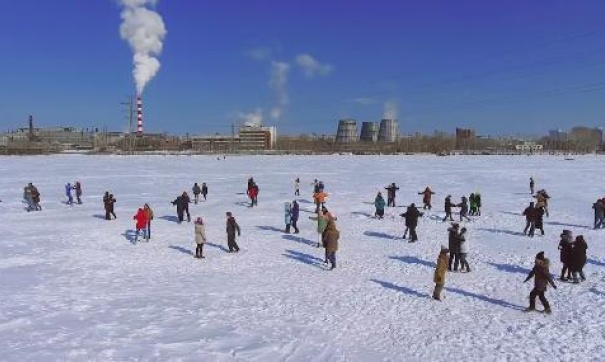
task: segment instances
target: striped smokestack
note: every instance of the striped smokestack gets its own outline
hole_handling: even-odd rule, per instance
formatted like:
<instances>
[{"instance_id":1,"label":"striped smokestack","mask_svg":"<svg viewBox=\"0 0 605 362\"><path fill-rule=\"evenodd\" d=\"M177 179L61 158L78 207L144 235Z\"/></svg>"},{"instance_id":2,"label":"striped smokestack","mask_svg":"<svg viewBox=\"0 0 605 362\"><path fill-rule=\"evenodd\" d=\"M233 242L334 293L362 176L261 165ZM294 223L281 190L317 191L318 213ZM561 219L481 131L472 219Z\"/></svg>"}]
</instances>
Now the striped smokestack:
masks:
<instances>
[{"instance_id":1,"label":"striped smokestack","mask_svg":"<svg viewBox=\"0 0 605 362\"><path fill-rule=\"evenodd\" d=\"M142 104L142 100L141 95L137 96L137 132L140 136L143 132L143 119Z\"/></svg>"}]
</instances>

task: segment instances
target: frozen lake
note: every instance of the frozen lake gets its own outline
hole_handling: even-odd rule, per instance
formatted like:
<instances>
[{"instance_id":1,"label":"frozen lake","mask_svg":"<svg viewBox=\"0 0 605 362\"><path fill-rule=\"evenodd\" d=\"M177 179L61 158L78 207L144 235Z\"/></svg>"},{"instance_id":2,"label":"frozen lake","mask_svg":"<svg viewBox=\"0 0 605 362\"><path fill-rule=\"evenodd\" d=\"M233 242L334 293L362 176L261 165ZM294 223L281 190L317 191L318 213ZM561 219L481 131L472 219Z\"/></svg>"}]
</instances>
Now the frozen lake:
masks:
<instances>
[{"instance_id":1,"label":"frozen lake","mask_svg":"<svg viewBox=\"0 0 605 362\"><path fill-rule=\"evenodd\" d=\"M605 157L587 156L566 162L562 157L490 156L405 156L229 157L225 160L201 156L64 156L0 157L0 359L10 361L92 360L297 361L594 360L605 361L605 230L592 230L594 200L605 195ZM561 269L557 244L563 228L585 236L588 246L587 281L579 285L557 282L559 289L546 292L554 314L523 313L533 282L523 283L537 252L543 250L551 261L551 273L558 275ZM455 202L475 191L482 193L482 215L467 223L472 273L448 273L443 303L431 300L434 266L441 245L447 245L447 223L442 223L444 197L451 193ZM318 249L315 223L307 219L312 213L312 179L323 179L329 197L327 206L337 217L341 236L337 270L329 271L323 266L323 249ZM432 210L419 221L419 243L410 244L402 240L404 207L387 208L385 220L373 219L375 194L393 181L399 185L398 205L422 204L419 193L428 185L435 191ZM205 247L206 260L194 259L193 223L174 223L175 208L169 203L184 190L190 191L194 182L206 182L210 188L208 201L191 206L192 217L203 215L210 244ZM546 235L529 239L521 234L526 221L520 214L531 200L527 181L531 175L550 195L550 217L545 218ZM151 243L132 244L129 237L135 211L147 202L155 211ZM298 176L301 180L301 234L284 235L283 202L293 200L293 181ZM225 211L232 211L242 229L239 254L225 253ZM42 212L26 212L21 197L26 183L33 182L42 194ZM78 180L82 183L84 205L65 205L64 184ZM247 208L246 181L252 175L260 187L259 208ZM116 221L105 221L101 195L108 190L116 196Z\"/></svg>"}]
</instances>

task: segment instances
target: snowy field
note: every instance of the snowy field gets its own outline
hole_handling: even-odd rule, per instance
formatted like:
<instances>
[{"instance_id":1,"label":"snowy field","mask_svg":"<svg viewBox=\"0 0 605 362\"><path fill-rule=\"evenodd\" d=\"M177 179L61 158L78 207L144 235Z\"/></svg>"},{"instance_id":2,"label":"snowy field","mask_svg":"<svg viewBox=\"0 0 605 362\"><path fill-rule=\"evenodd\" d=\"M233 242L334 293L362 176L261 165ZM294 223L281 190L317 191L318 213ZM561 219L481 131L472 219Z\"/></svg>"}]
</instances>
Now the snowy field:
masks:
<instances>
[{"instance_id":1,"label":"snowy field","mask_svg":"<svg viewBox=\"0 0 605 362\"><path fill-rule=\"evenodd\" d=\"M224 160L199 156L66 156L0 157L0 360L7 361L403 361L605 361L605 230L592 231L592 202L605 195L605 157L588 156L565 162L562 157L453 157L417 156L228 157ZM523 313L533 282L523 283L537 252L544 249L554 275L560 272L558 237L564 227L585 236L588 244L587 282L579 285L557 282L559 288L546 293L554 314ZM446 223L441 223L444 196L452 194L454 202L476 190L482 192L482 216L464 224L469 230L471 274L448 273L443 303L430 299L435 261L441 245L447 243ZM323 250L314 246L317 236L314 222L308 220L312 210L310 184L315 177L323 180L330 195L327 206L337 217L341 236L337 270L329 271L323 266ZM373 219L375 193L392 182L399 184L398 205L421 204L419 192L429 185L436 193L432 210L418 224L419 243L410 244L402 240L403 222L398 216L405 208L388 208L385 220ZM204 216L210 244L205 247L206 260L194 259L193 223L175 224L175 209L169 202L195 182L206 182L210 188L209 201L191 207L192 216ZM520 214L531 200L527 183L530 175L551 194L550 217L545 219L546 236L530 239L520 234L526 222ZM302 178L300 235L283 234L283 202L293 200L293 179ZM135 211L147 201L155 211L150 244L130 242ZM239 254L226 254L225 211L232 211L242 228ZM43 211L27 213L20 197L27 182L33 182L41 192ZM66 206L63 185L78 180L83 183L84 205ZM259 208L248 209L245 191L247 177L252 175L260 186ZM105 221L101 198L106 189L117 197L116 221Z\"/></svg>"}]
</instances>

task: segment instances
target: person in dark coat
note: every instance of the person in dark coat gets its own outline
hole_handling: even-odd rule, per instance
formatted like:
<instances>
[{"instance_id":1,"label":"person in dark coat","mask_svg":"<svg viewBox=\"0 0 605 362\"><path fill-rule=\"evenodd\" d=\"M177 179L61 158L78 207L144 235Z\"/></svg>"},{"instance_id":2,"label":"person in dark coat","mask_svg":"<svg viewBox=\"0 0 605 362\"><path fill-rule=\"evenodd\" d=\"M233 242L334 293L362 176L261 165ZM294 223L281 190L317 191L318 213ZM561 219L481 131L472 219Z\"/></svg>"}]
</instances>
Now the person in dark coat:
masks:
<instances>
[{"instance_id":1,"label":"person in dark coat","mask_svg":"<svg viewBox=\"0 0 605 362\"><path fill-rule=\"evenodd\" d=\"M449 251L448 270L451 271L457 271L458 269L460 258L460 249L459 228L459 224L454 222L450 228L448 228L448 247Z\"/></svg>"},{"instance_id":2,"label":"person in dark coat","mask_svg":"<svg viewBox=\"0 0 605 362\"><path fill-rule=\"evenodd\" d=\"M406 230L403 237L405 240L408 229L410 233L410 242L414 242L418 241L417 232L416 234L416 229L418 222L419 217L423 216L423 213L419 211L416 207L413 202L407 209L405 213L399 215L405 218Z\"/></svg>"},{"instance_id":3,"label":"person in dark coat","mask_svg":"<svg viewBox=\"0 0 605 362\"><path fill-rule=\"evenodd\" d=\"M451 202L451 195L447 195L446 199L445 197L444 210L446 215L442 221L444 222L449 218L450 221L453 221L452 212L452 208L456 205Z\"/></svg>"},{"instance_id":4,"label":"person in dark coat","mask_svg":"<svg viewBox=\"0 0 605 362\"><path fill-rule=\"evenodd\" d=\"M539 252L536 256L534 267L527 277L524 282L528 281L534 276L534 287L529 296L530 302L530 306L524 310L527 311L535 311L535 300L537 296L542 304L543 304L545 313L550 314L551 310L550 306L544 294L546 291L549 283L555 290L557 288L550 274L549 270L550 260L544 257L544 252Z\"/></svg>"},{"instance_id":5,"label":"person in dark coat","mask_svg":"<svg viewBox=\"0 0 605 362\"><path fill-rule=\"evenodd\" d=\"M75 192L76 196L77 204L82 204L82 199L81 201L82 193L82 187L80 182L78 181L76 181L74 185Z\"/></svg>"},{"instance_id":6,"label":"person in dark coat","mask_svg":"<svg viewBox=\"0 0 605 362\"><path fill-rule=\"evenodd\" d=\"M587 259L587 250L588 246L582 235L578 235L575 240L573 244L572 254L571 259L571 265L573 278L573 282L576 283L587 280L583 272L583 267L585 266ZM577 279L579 275L580 279Z\"/></svg>"},{"instance_id":7,"label":"person in dark coat","mask_svg":"<svg viewBox=\"0 0 605 362\"><path fill-rule=\"evenodd\" d=\"M418 193L419 195L423 195L423 201L424 207L423 205L423 210L431 210L432 206L431 203L432 197L435 193L427 186L424 191Z\"/></svg>"},{"instance_id":8,"label":"person in dark coat","mask_svg":"<svg viewBox=\"0 0 605 362\"><path fill-rule=\"evenodd\" d=\"M208 188L206 184L206 183L203 183L201 189L201 193L205 202L207 199L208 192Z\"/></svg>"},{"instance_id":9,"label":"person in dark coat","mask_svg":"<svg viewBox=\"0 0 605 362\"><path fill-rule=\"evenodd\" d=\"M189 210L189 205L191 202L191 200L188 194L184 191L182 195L184 212L186 213L187 217L187 221L190 222L191 220L191 218Z\"/></svg>"},{"instance_id":10,"label":"person in dark coat","mask_svg":"<svg viewBox=\"0 0 605 362\"><path fill-rule=\"evenodd\" d=\"M399 189L394 182L392 184L385 188L387 191L387 207L395 207L396 205L395 206L396 193Z\"/></svg>"},{"instance_id":11,"label":"person in dark coat","mask_svg":"<svg viewBox=\"0 0 605 362\"><path fill-rule=\"evenodd\" d=\"M378 219L382 219L384 216L385 201L381 193L379 191L374 201L375 209L375 215Z\"/></svg>"},{"instance_id":12,"label":"person in dark coat","mask_svg":"<svg viewBox=\"0 0 605 362\"><path fill-rule=\"evenodd\" d=\"M471 220L468 216L469 208L468 201L465 195L461 197L461 201L459 204L455 205L460 208L460 214L459 212L460 222L462 222L464 218L468 221L472 221Z\"/></svg>"},{"instance_id":13,"label":"person in dark coat","mask_svg":"<svg viewBox=\"0 0 605 362\"><path fill-rule=\"evenodd\" d=\"M117 217L114 211L114 205L116 201L116 200L113 195L106 191L105 196L104 194L103 200L105 212L105 219L107 220L111 220L111 216L113 215L114 219L117 218Z\"/></svg>"},{"instance_id":14,"label":"person in dark coat","mask_svg":"<svg viewBox=\"0 0 605 362\"><path fill-rule=\"evenodd\" d=\"M298 230L297 224L299 217L299 205L298 203L295 199L292 203L291 212L291 223L292 227L294 230L294 234L298 234L299 232L299 228Z\"/></svg>"},{"instance_id":15,"label":"person in dark coat","mask_svg":"<svg viewBox=\"0 0 605 362\"><path fill-rule=\"evenodd\" d=\"M540 207L539 208L535 208L535 229L540 230L542 236L546 235L545 234L544 227L544 223L543 219L544 219L545 212L544 208Z\"/></svg>"},{"instance_id":16,"label":"person in dark coat","mask_svg":"<svg viewBox=\"0 0 605 362\"><path fill-rule=\"evenodd\" d=\"M233 216L231 212L227 212L226 215L227 219L226 226L227 239L228 243L229 252L239 252L240 249L236 241L236 232L237 236L241 236L241 230L238 224Z\"/></svg>"},{"instance_id":17,"label":"person in dark coat","mask_svg":"<svg viewBox=\"0 0 605 362\"><path fill-rule=\"evenodd\" d=\"M572 270L571 265L573 249L572 240L572 234L570 230L563 230L558 248L560 251L560 260L563 265L560 278L563 282L571 279L571 274Z\"/></svg>"},{"instance_id":18,"label":"person in dark coat","mask_svg":"<svg viewBox=\"0 0 605 362\"><path fill-rule=\"evenodd\" d=\"M199 197L201 193L201 188L198 184L197 182L193 184L192 191L194 195L194 203L197 204L198 204L199 200Z\"/></svg>"},{"instance_id":19,"label":"person in dark coat","mask_svg":"<svg viewBox=\"0 0 605 362\"><path fill-rule=\"evenodd\" d=\"M534 189L535 183L533 177L530 177L529 185L530 189L530 194L533 195L534 193Z\"/></svg>"},{"instance_id":20,"label":"person in dark coat","mask_svg":"<svg viewBox=\"0 0 605 362\"><path fill-rule=\"evenodd\" d=\"M605 227L605 199L599 199L593 204L592 208L594 209L594 229L598 229L604 227Z\"/></svg>"},{"instance_id":21,"label":"person in dark coat","mask_svg":"<svg viewBox=\"0 0 605 362\"><path fill-rule=\"evenodd\" d=\"M187 202L183 197L183 195L179 195L181 196L177 196L177 198L172 201L172 205L176 206L176 214L179 220L179 224L183 222L185 211L185 206Z\"/></svg>"},{"instance_id":22,"label":"person in dark coat","mask_svg":"<svg viewBox=\"0 0 605 362\"><path fill-rule=\"evenodd\" d=\"M524 215L526 219L526 225L524 231L523 230L524 235L528 235L528 230L529 232L529 236L533 238L535 230L536 224L536 215L537 217L536 209L534 205L534 202L530 202L530 205L523 211L522 215Z\"/></svg>"}]
</instances>

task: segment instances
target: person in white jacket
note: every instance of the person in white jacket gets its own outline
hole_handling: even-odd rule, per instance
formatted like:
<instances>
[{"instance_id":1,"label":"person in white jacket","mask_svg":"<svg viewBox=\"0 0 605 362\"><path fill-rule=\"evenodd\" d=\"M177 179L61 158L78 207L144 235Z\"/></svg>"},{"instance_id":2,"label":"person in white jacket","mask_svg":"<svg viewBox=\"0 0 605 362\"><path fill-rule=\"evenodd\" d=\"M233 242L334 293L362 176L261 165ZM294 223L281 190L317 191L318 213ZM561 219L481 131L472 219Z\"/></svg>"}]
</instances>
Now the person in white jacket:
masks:
<instances>
[{"instance_id":1,"label":"person in white jacket","mask_svg":"<svg viewBox=\"0 0 605 362\"><path fill-rule=\"evenodd\" d=\"M195 258L204 259L203 252L203 247L206 241L205 227L203 221L202 217L197 217L197 218L194 224L195 231L195 235L196 249Z\"/></svg>"},{"instance_id":2,"label":"person in white jacket","mask_svg":"<svg viewBox=\"0 0 605 362\"><path fill-rule=\"evenodd\" d=\"M466 236L467 229L463 227L460 232L458 236L457 236L459 244L460 259L461 267L460 272L471 272L470 268L466 258L469 251L469 243Z\"/></svg>"}]
</instances>

